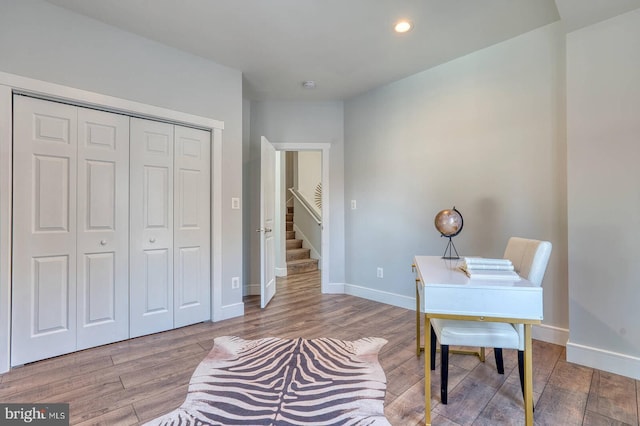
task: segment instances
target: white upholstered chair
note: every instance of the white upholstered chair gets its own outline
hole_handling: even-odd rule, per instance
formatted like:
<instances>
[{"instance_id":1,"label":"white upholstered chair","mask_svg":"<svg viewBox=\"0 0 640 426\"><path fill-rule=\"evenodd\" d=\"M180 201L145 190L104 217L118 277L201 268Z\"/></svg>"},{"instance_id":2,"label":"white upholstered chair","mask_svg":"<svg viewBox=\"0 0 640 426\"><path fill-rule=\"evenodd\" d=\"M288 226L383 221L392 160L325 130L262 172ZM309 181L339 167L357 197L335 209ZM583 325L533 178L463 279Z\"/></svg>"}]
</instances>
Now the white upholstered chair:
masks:
<instances>
[{"instance_id":1,"label":"white upholstered chair","mask_svg":"<svg viewBox=\"0 0 640 426\"><path fill-rule=\"evenodd\" d=\"M449 346L471 346L484 348L489 347L494 348L497 368L500 374L504 374L502 348L518 350L518 363L521 387L524 393L524 326L519 324L440 319L431 319L431 369L435 370L435 360L436 340L441 344L441 402L447 405L448 364ZM544 276L550 256L552 246L550 242L515 237L511 237L508 242L504 255L504 259L509 259L513 263L515 271L522 277L540 286Z\"/></svg>"}]
</instances>

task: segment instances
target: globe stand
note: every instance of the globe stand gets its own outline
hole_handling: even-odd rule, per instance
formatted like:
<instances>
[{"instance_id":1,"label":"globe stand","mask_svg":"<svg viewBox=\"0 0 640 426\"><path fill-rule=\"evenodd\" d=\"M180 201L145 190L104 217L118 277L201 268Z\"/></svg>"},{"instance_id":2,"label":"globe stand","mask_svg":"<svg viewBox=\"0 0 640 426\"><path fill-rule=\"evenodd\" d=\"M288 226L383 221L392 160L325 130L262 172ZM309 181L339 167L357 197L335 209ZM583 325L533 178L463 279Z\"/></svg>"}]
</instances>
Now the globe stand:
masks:
<instances>
[{"instance_id":1,"label":"globe stand","mask_svg":"<svg viewBox=\"0 0 640 426\"><path fill-rule=\"evenodd\" d=\"M459 255L452 240L452 236L449 236L445 238L449 239L448 243L445 249L445 251L442 257L444 259L460 259ZM452 255L452 249L455 253L455 256ZM440 236L445 237L445 234ZM448 255L447 257L447 253L448 251Z\"/></svg>"}]
</instances>

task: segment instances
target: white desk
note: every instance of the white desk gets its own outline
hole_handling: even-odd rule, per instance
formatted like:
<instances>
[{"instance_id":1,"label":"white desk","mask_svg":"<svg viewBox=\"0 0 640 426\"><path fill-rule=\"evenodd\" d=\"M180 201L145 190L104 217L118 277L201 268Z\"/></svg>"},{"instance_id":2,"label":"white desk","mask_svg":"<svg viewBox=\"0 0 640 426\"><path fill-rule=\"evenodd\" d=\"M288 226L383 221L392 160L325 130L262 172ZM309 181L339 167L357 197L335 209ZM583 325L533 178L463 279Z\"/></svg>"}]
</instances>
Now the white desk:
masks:
<instances>
[{"instance_id":1,"label":"white desk","mask_svg":"<svg viewBox=\"0 0 640 426\"><path fill-rule=\"evenodd\" d=\"M525 425L533 426L532 360L531 341L531 325L540 323L543 317L543 307L542 288L524 279L518 281L504 280L470 280L458 267L460 261L443 259L436 256L417 256L413 259L416 270L416 330L417 350L420 354L420 313L424 312L425 390L425 425L431 425L431 409L430 330L430 318L440 318L503 322L524 324L525 336L524 365L525 374L524 381Z\"/></svg>"}]
</instances>

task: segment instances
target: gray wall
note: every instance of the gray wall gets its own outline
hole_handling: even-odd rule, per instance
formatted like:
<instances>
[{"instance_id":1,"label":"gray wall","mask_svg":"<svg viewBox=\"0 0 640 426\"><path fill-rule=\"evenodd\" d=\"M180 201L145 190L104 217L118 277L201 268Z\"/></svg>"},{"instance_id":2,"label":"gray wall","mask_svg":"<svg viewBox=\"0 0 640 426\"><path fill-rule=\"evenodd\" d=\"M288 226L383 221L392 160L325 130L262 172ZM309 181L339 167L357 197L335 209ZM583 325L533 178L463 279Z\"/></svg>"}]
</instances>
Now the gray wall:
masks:
<instances>
[{"instance_id":1,"label":"gray wall","mask_svg":"<svg viewBox=\"0 0 640 426\"><path fill-rule=\"evenodd\" d=\"M242 276L242 210L231 210L231 197L240 197L242 192L241 162L242 158L242 77L240 71L221 66L213 62L153 42L39 0L0 0L0 71L90 91L224 121L223 144L222 220L223 226L222 249L223 306L241 302L241 290L231 290L231 276Z\"/></svg>"},{"instance_id":2,"label":"gray wall","mask_svg":"<svg viewBox=\"0 0 640 426\"><path fill-rule=\"evenodd\" d=\"M502 257L508 238L518 236L547 240L553 243L553 252L544 282L544 324L568 332L566 218L566 149L564 107L564 34L558 22L372 91L345 103L346 282L358 289L355 293L382 294L388 301L395 294L413 299L415 290L411 264L414 255L442 255L447 243L434 228L434 218L438 211L456 206L464 217L464 230L453 240L460 254ZM376 278L376 267L384 267L384 278ZM350 200L356 200L357 209L350 209Z\"/></svg>"},{"instance_id":3,"label":"gray wall","mask_svg":"<svg viewBox=\"0 0 640 426\"><path fill-rule=\"evenodd\" d=\"M330 272L329 283L344 283L345 266L344 261L344 193L343 187L344 175L343 144L343 102L330 102L251 101L251 134L249 160L244 162L244 167L248 169L245 202L248 207L247 211L250 216L250 229L259 229L260 139L262 135L274 143L330 143L330 228ZM259 235L254 232L246 232L245 237L245 244L251 248L249 258L244 260L249 264L249 270L245 285L254 286L260 282Z\"/></svg>"},{"instance_id":4,"label":"gray wall","mask_svg":"<svg viewBox=\"0 0 640 426\"><path fill-rule=\"evenodd\" d=\"M569 304L571 331L567 354L569 360L640 378L640 280L638 273L640 222L640 64L640 9L567 34L567 85L569 264Z\"/></svg>"}]
</instances>

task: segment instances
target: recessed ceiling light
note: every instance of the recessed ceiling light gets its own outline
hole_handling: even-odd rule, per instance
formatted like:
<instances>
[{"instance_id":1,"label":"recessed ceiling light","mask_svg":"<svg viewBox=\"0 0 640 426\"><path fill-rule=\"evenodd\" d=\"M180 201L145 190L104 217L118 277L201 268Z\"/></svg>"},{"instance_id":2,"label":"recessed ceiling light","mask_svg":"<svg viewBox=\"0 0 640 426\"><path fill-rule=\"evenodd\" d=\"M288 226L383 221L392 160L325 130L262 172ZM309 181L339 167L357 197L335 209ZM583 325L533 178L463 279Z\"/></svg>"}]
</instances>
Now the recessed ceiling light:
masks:
<instances>
[{"instance_id":1,"label":"recessed ceiling light","mask_svg":"<svg viewBox=\"0 0 640 426\"><path fill-rule=\"evenodd\" d=\"M406 20L401 20L396 23L394 27L394 30L399 33L405 33L411 30L412 28L412 24L410 21Z\"/></svg>"},{"instance_id":2,"label":"recessed ceiling light","mask_svg":"<svg viewBox=\"0 0 640 426\"><path fill-rule=\"evenodd\" d=\"M308 89L313 89L317 86L316 85L315 81L309 80L302 82L302 84L303 88Z\"/></svg>"}]
</instances>

